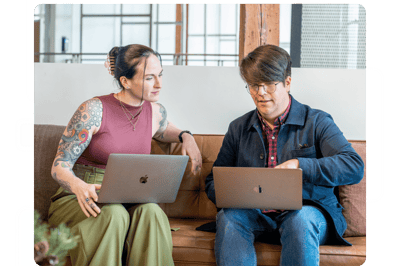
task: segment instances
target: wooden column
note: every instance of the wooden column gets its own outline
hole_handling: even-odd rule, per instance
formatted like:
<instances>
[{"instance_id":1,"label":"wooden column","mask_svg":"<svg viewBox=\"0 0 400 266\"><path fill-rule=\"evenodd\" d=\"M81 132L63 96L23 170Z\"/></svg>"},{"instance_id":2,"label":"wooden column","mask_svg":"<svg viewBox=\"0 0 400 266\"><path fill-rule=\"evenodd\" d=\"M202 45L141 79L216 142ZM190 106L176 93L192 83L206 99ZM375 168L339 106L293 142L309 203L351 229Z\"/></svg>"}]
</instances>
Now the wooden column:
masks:
<instances>
[{"instance_id":1,"label":"wooden column","mask_svg":"<svg viewBox=\"0 0 400 266\"><path fill-rule=\"evenodd\" d=\"M178 25L177 23L176 28L176 35L175 50L175 54L180 54L182 51L181 47L182 45L182 4L177 4L176 7L176 22L180 22L181 24ZM176 57L175 65L178 65L179 57Z\"/></svg>"},{"instance_id":2,"label":"wooden column","mask_svg":"<svg viewBox=\"0 0 400 266\"><path fill-rule=\"evenodd\" d=\"M239 61L256 48L261 45L268 44L279 45L279 4L240 4L240 23L239 46Z\"/></svg>"},{"instance_id":3,"label":"wooden column","mask_svg":"<svg viewBox=\"0 0 400 266\"><path fill-rule=\"evenodd\" d=\"M34 21L34 62L39 62L40 60L40 56L41 55L35 54L40 52L40 20L36 20L38 21Z\"/></svg>"}]
</instances>

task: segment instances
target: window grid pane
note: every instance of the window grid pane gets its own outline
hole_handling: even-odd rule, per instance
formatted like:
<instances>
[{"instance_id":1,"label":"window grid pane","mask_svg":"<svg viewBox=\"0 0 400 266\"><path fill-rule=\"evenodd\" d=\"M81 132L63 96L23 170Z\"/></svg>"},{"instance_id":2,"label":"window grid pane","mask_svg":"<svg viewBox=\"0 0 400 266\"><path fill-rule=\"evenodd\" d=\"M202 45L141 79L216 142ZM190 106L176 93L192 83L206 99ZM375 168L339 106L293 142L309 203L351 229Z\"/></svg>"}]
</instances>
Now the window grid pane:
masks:
<instances>
[{"instance_id":1,"label":"window grid pane","mask_svg":"<svg viewBox=\"0 0 400 266\"><path fill-rule=\"evenodd\" d=\"M112 47L134 43L138 43L152 47L161 54L170 55L177 53L204 54L226 54L228 50L230 54L238 54L238 32L223 31L221 19L225 20L228 26L239 24L239 5L235 4L222 5L218 4L189 4L189 10L186 10L187 5L182 5L182 23L176 23L177 4L100 4L79 4L77 5L69 5L71 10L67 10L63 17L68 21L61 21L64 28L70 27L72 33L66 36L70 41L69 54L51 56L59 58L63 61L78 63L93 63L100 61L93 54L106 54ZM208 56L188 57L197 65L222 65L222 61L227 61L225 57L212 58ZM186 57L182 55L176 60L177 56L165 57L166 62L177 64L186 64ZM181 40L182 48L179 52L175 50L176 40ZM181 36L176 36L177 25L181 25ZM189 24L186 25L186 13L190 13ZM187 44L186 42L186 26L189 31ZM54 8L61 8L62 5L54 5Z\"/></svg>"},{"instance_id":2,"label":"window grid pane","mask_svg":"<svg viewBox=\"0 0 400 266\"><path fill-rule=\"evenodd\" d=\"M238 41L239 35L238 31L239 27L239 5L231 4L213 4L199 5L195 5L191 4L189 7L188 52L188 53L227 54L238 55ZM220 56L217 58L212 58L206 55L204 65L223 65L223 62L229 61L226 57ZM233 65L237 66L238 58L231 61ZM196 9L196 14L192 15L191 10ZM205 17L206 21L204 24L204 18ZM198 65L199 61L195 64ZM194 23L196 25L190 25ZM209 64L208 62L214 62Z\"/></svg>"}]
</instances>

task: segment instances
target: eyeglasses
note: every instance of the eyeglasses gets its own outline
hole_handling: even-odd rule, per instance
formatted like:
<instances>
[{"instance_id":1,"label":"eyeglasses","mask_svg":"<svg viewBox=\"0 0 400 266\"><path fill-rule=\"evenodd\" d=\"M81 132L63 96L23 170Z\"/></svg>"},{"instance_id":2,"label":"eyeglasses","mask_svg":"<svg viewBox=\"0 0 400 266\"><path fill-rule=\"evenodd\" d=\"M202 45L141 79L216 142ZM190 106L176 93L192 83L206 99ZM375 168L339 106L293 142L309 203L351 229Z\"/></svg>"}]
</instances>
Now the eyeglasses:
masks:
<instances>
[{"instance_id":1,"label":"eyeglasses","mask_svg":"<svg viewBox=\"0 0 400 266\"><path fill-rule=\"evenodd\" d=\"M265 93L269 93L270 94L275 92L276 90L276 85L277 85L280 83L278 82L274 84L262 85L251 85L247 84L246 87L248 93L253 94L258 93L260 87L262 87Z\"/></svg>"}]
</instances>

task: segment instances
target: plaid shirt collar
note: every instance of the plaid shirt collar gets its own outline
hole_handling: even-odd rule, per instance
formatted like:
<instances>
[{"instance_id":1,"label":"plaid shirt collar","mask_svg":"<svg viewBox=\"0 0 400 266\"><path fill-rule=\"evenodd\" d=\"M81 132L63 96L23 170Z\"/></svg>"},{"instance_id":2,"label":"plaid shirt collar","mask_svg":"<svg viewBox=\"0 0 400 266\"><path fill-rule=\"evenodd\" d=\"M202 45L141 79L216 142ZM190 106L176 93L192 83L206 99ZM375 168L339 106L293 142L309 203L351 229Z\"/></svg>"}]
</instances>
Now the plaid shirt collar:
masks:
<instances>
[{"instance_id":1,"label":"plaid shirt collar","mask_svg":"<svg viewBox=\"0 0 400 266\"><path fill-rule=\"evenodd\" d=\"M285 111L282 115L275 119L274 123L274 127L282 125L286 120L287 117L290 110L291 104L291 95L289 95L289 102L288 106ZM270 129L266 121L259 112L257 109L257 112L259 119L260 120L264 131L265 131L268 129Z\"/></svg>"}]
</instances>

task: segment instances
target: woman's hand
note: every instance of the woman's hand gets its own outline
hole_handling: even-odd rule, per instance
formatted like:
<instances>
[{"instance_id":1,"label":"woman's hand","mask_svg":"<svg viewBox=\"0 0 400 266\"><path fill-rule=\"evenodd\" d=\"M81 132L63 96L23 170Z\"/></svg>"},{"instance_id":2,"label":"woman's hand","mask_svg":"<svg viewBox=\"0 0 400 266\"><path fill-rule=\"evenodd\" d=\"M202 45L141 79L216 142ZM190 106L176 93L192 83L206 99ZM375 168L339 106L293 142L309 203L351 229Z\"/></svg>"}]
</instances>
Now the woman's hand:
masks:
<instances>
[{"instance_id":1,"label":"woman's hand","mask_svg":"<svg viewBox=\"0 0 400 266\"><path fill-rule=\"evenodd\" d=\"M80 182L80 184L73 188L73 192L77 197L78 202L82 210L87 217L94 216L92 217L97 217L97 216L101 211L99 207L94 203L98 201L98 196L96 190L102 189L100 184L88 184L84 182Z\"/></svg>"},{"instance_id":2,"label":"woman's hand","mask_svg":"<svg viewBox=\"0 0 400 266\"><path fill-rule=\"evenodd\" d=\"M192 167L191 172L194 176L199 173L202 167L202 157L194 138L192 135L186 133L182 135L183 144L182 142L182 154L184 155L188 155L190 158L192 163Z\"/></svg>"}]
</instances>

